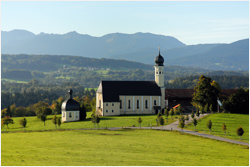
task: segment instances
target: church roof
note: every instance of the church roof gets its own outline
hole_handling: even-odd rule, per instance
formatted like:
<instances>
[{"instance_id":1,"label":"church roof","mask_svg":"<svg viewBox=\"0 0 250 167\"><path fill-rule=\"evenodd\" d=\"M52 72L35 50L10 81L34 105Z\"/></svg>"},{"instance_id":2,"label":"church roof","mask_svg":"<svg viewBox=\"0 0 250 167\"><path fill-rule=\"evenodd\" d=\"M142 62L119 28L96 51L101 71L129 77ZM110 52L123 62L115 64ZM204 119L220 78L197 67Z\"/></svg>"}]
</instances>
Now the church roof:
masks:
<instances>
[{"instance_id":1,"label":"church roof","mask_svg":"<svg viewBox=\"0 0 250 167\"><path fill-rule=\"evenodd\" d=\"M103 98L103 102L119 102L119 95L134 96L161 96L161 90L155 82L156 81L102 81L99 88L97 89L102 90Z\"/></svg>"},{"instance_id":2,"label":"church roof","mask_svg":"<svg viewBox=\"0 0 250 167\"><path fill-rule=\"evenodd\" d=\"M159 53L157 57L156 55L155 61L155 65L159 66L163 66L164 60L165 59L161 56L160 51L159 49Z\"/></svg>"},{"instance_id":3,"label":"church roof","mask_svg":"<svg viewBox=\"0 0 250 167\"><path fill-rule=\"evenodd\" d=\"M69 99L68 99L63 102L61 107L62 111L78 111L80 110L80 106L78 102L73 99L72 100L72 96L73 92L71 88L69 91L70 97L69 95Z\"/></svg>"}]
</instances>

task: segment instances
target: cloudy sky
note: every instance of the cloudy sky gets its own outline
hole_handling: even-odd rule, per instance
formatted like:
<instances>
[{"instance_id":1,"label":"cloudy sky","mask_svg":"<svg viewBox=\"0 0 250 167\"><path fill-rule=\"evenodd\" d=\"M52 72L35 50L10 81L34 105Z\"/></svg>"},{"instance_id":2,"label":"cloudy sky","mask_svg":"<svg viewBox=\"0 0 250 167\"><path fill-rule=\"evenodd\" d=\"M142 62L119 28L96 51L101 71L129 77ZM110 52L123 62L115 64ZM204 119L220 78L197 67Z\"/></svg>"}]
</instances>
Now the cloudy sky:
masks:
<instances>
[{"instance_id":1,"label":"cloudy sky","mask_svg":"<svg viewBox=\"0 0 250 167\"><path fill-rule=\"evenodd\" d=\"M118 32L122 33L131 34L138 32L146 32L174 37L178 39L182 42L189 45L203 43L230 43L242 39L249 38L249 1L207 1L209 2L201 1L174 1L139 1L135 2L129 1L122 2L116 1L103 2L97 1L76 1L72 2L68 1L14 1L1 1L1 31L10 31L14 29L23 29L38 34L42 32L46 33L63 34L68 32L75 31L81 34L87 34L98 37L105 35L105 34Z\"/></svg>"}]
</instances>

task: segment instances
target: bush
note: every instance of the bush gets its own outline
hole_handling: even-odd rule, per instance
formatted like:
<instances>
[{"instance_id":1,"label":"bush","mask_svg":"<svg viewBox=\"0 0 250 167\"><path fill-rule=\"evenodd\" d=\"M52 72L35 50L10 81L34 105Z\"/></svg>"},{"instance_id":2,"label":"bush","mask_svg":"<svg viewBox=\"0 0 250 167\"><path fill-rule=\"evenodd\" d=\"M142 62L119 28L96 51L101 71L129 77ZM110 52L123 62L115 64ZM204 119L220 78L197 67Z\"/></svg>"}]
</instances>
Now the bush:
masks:
<instances>
[{"instance_id":1,"label":"bush","mask_svg":"<svg viewBox=\"0 0 250 167\"><path fill-rule=\"evenodd\" d=\"M24 118L20 120L19 124L24 128L26 127L27 122L26 118Z\"/></svg>"},{"instance_id":2,"label":"bush","mask_svg":"<svg viewBox=\"0 0 250 167\"><path fill-rule=\"evenodd\" d=\"M236 131L237 135L240 136L241 141L242 140L242 136L244 133L244 131L242 127L238 127Z\"/></svg>"}]
</instances>

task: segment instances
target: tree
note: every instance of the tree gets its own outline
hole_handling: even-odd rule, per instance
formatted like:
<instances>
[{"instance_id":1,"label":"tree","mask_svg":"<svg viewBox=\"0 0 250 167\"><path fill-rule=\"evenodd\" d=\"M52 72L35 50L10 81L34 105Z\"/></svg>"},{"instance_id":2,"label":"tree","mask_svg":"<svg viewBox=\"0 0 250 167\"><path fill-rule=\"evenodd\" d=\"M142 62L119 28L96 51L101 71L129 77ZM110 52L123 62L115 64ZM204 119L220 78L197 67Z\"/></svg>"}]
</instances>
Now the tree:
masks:
<instances>
[{"instance_id":1,"label":"tree","mask_svg":"<svg viewBox=\"0 0 250 167\"><path fill-rule=\"evenodd\" d=\"M92 124L93 122L96 129L96 122L97 124L96 120L97 122L96 115L94 114L91 115L92 119L91 117Z\"/></svg>"},{"instance_id":2,"label":"tree","mask_svg":"<svg viewBox=\"0 0 250 167\"><path fill-rule=\"evenodd\" d=\"M200 113L199 114L199 110L196 111L196 116L199 117Z\"/></svg>"},{"instance_id":3,"label":"tree","mask_svg":"<svg viewBox=\"0 0 250 167\"><path fill-rule=\"evenodd\" d=\"M185 121L185 119L182 113L179 118L179 122L183 121L184 123Z\"/></svg>"},{"instance_id":4,"label":"tree","mask_svg":"<svg viewBox=\"0 0 250 167\"><path fill-rule=\"evenodd\" d=\"M225 133L225 137L226 136L226 132L227 128L225 124L223 122L222 129Z\"/></svg>"},{"instance_id":5,"label":"tree","mask_svg":"<svg viewBox=\"0 0 250 167\"><path fill-rule=\"evenodd\" d=\"M10 106L8 106L6 112L6 116L8 116L12 117L12 113L10 109Z\"/></svg>"},{"instance_id":6,"label":"tree","mask_svg":"<svg viewBox=\"0 0 250 167\"><path fill-rule=\"evenodd\" d=\"M161 126L162 124L162 128L163 130L163 126L165 122L164 118L162 116L160 117L159 118L159 122Z\"/></svg>"},{"instance_id":7,"label":"tree","mask_svg":"<svg viewBox=\"0 0 250 167\"><path fill-rule=\"evenodd\" d=\"M97 124L99 129L99 126L100 118L97 114L95 117L96 121L95 121Z\"/></svg>"},{"instance_id":8,"label":"tree","mask_svg":"<svg viewBox=\"0 0 250 167\"><path fill-rule=\"evenodd\" d=\"M56 119L57 124L59 127L60 129L61 121L61 117L57 117L57 121Z\"/></svg>"},{"instance_id":9,"label":"tree","mask_svg":"<svg viewBox=\"0 0 250 167\"><path fill-rule=\"evenodd\" d=\"M157 119L159 119L162 115L163 114L159 112L157 115Z\"/></svg>"},{"instance_id":10,"label":"tree","mask_svg":"<svg viewBox=\"0 0 250 167\"><path fill-rule=\"evenodd\" d=\"M47 106L41 106L43 107L38 107L36 110L36 114L39 119L42 115L47 115L45 116L52 114L52 110Z\"/></svg>"},{"instance_id":11,"label":"tree","mask_svg":"<svg viewBox=\"0 0 250 167\"><path fill-rule=\"evenodd\" d=\"M212 114L213 110L213 106L214 105L210 104L209 109L209 110Z\"/></svg>"},{"instance_id":12,"label":"tree","mask_svg":"<svg viewBox=\"0 0 250 167\"><path fill-rule=\"evenodd\" d=\"M173 108L172 110L171 108L169 113L171 117L172 120L174 118L172 118L174 114Z\"/></svg>"},{"instance_id":13,"label":"tree","mask_svg":"<svg viewBox=\"0 0 250 167\"><path fill-rule=\"evenodd\" d=\"M182 119L180 122L179 120L179 126L182 130L182 132L185 125L185 123Z\"/></svg>"},{"instance_id":14,"label":"tree","mask_svg":"<svg viewBox=\"0 0 250 167\"><path fill-rule=\"evenodd\" d=\"M238 127L236 131L237 135L240 136L240 140L242 140L242 136L244 133L244 131L242 127Z\"/></svg>"},{"instance_id":15,"label":"tree","mask_svg":"<svg viewBox=\"0 0 250 167\"><path fill-rule=\"evenodd\" d=\"M213 106L216 106L217 100L218 95L219 97L220 91L220 90L217 83L214 81L212 82L211 78L207 77L206 77L203 75L202 74L199 78L198 84L194 88L195 91L193 95L192 101L195 106L200 106L204 107L207 104L213 104Z\"/></svg>"},{"instance_id":16,"label":"tree","mask_svg":"<svg viewBox=\"0 0 250 167\"><path fill-rule=\"evenodd\" d=\"M165 113L166 118L168 118L169 114L169 112L167 108L166 108L164 113Z\"/></svg>"},{"instance_id":17,"label":"tree","mask_svg":"<svg viewBox=\"0 0 250 167\"><path fill-rule=\"evenodd\" d=\"M139 122L140 128L141 130L141 124L142 120L140 116L137 120L138 124Z\"/></svg>"},{"instance_id":18,"label":"tree","mask_svg":"<svg viewBox=\"0 0 250 167\"><path fill-rule=\"evenodd\" d=\"M55 126L56 130L57 128L57 118L55 114L53 118L52 117L52 122Z\"/></svg>"},{"instance_id":19,"label":"tree","mask_svg":"<svg viewBox=\"0 0 250 167\"><path fill-rule=\"evenodd\" d=\"M224 108L225 112L236 113L249 114L249 89L245 89L241 88L237 90L235 94L231 95L228 100L224 100L222 103L223 105L223 110Z\"/></svg>"},{"instance_id":20,"label":"tree","mask_svg":"<svg viewBox=\"0 0 250 167\"><path fill-rule=\"evenodd\" d=\"M83 103L82 106L80 108L80 120L85 120L87 115L86 113L86 109Z\"/></svg>"},{"instance_id":21,"label":"tree","mask_svg":"<svg viewBox=\"0 0 250 167\"><path fill-rule=\"evenodd\" d=\"M181 104L180 103L177 109L179 114L182 114L183 112L183 108Z\"/></svg>"},{"instance_id":22,"label":"tree","mask_svg":"<svg viewBox=\"0 0 250 167\"><path fill-rule=\"evenodd\" d=\"M47 115L41 115L40 118L41 121L44 122L44 127L45 125L45 123L47 119Z\"/></svg>"},{"instance_id":23,"label":"tree","mask_svg":"<svg viewBox=\"0 0 250 167\"><path fill-rule=\"evenodd\" d=\"M14 124L13 118L12 120L10 117L11 116L5 116L2 120L2 125L6 125L9 130L8 124L9 125L10 124Z\"/></svg>"},{"instance_id":24,"label":"tree","mask_svg":"<svg viewBox=\"0 0 250 167\"><path fill-rule=\"evenodd\" d=\"M192 119L194 119L194 111L193 109L191 115Z\"/></svg>"},{"instance_id":25,"label":"tree","mask_svg":"<svg viewBox=\"0 0 250 167\"><path fill-rule=\"evenodd\" d=\"M193 120L193 124L195 128L196 131L196 126L198 122L195 117Z\"/></svg>"},{"instance_id":26,"label":"tree","mask_svg":"<svg viewBox=\"0 0 250 167\"><path fill-rule=\"evenodd\" d=\"M204 112L204 107L200 106L200 113L203 114Z\"/></svg>"},{"instance_id":27,"label":"tree","mask_svg":"<svg viewBox=\"0 0 250 167\"><path fill-rule=\"evenodd\" d=\"M19 123L23 128L25 128L27 123L27 122L26 118L24 118L20 120Z\"/></svg>"},{"instance_id":28,"label":"tree","mask_svg":"<svg viewBox=\"0 0 250 167\"><path fill-rule=\"evenodd\" d=\"M210 131L211 134L212 125L212 121L209 119L207 123L207 126Z\"/></svg>"},{"instance_id":29,"label":"tree","mask_svg":"<svg viewBox=\"0 0 250 167\"><path fill-rule=\"evenodd\" d=\"M206 104L204 108L204 112L207 113L209 112L209 104Z\"/></svg>"}]
</instances>

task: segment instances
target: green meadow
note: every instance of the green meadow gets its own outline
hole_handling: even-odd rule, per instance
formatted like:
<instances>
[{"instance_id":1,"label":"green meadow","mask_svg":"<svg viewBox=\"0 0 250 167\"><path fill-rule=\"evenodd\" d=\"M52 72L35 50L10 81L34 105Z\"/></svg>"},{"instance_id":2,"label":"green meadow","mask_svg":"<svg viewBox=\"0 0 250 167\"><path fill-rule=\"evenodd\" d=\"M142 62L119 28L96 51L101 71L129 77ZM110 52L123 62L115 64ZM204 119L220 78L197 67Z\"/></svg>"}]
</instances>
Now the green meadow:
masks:
<instances>
[{"instance_id":1,"label":"green meadow","mask_svg":"<svg viewBox=\"0 0 250 167\"><path fill-rule=\"evenodd\" d=\"M212 129L211 134L214 135L231 139L238 140L239 140L239 136L237 136L236 131L239 126L240 126L243 128L244 132L242 139L243 141L248 142L249 140L249 115L241 114L218 113L217 113L213 114L211 114L199 120L197 126L196 125L196 130L202 133L206 133L210 134L210 132L208 128L207 127L207 123L209 119L212 121ZM226 136L225 137L225 133L222 129L223 122L225 124L227 128L226 132ZM185 128L192 130L194 130L194 127L192 123Z\"/></svg>"},{"instance_id":2,"label":"green meadow","mask_svg":"<svg viewBox=\"0 0 250 167\"><path fill-rule=\"evenodd\" d=\"M95 126L91 121L91 112L89 112L88 111L86 120L82 121L72 122L61 123L60 129L81 129L98 128L123 127L131 127L133 126L138 127L140 126L137 120L139 116L135 115L131 116L113 116L101 117L101 120L99 124ZM9 131L20 131L27 130L25 131L48 130L54 130L56 129L54 124L53 124L51 118L52 120L53 115L49 115L48 117L47 115L47 120L45 123L45 127L43 122L39 120L36 116L28 117L26 117L27 121L26 129L22 129L20 125L19 124L20 119L24 118L22 117L13 117L12 119L14 120L14 124L9 124L9 129L7 129L7 126L2 127L2 132ZM157 126L156 121L157 116L155 115L144 115L140 116L142 120L141 126L144 127ZM168 119L168 121L164 124L169 124L177 120L175 119ZM56 116L61 117L61 114Z\"/></svg>"},{"instance_id":3,"label":"green meadow","mask_svg":"<svg viewBox=\"0 0 250 167\"><path fill-rule=\"evenodd\" d=\"M180 133L173 131L147 130L132 130L124 129L115 131L105 130L80 130L62 131L32 132L2 133L1 139L1 165L6 166L249 166L249 151L248 147L204 138Z\"/></svg>"}]
</instances>

